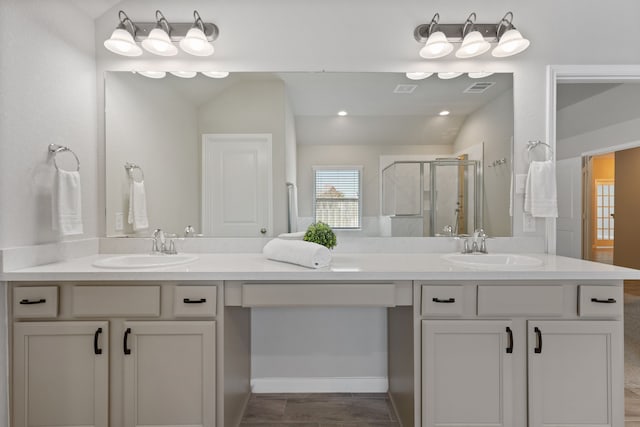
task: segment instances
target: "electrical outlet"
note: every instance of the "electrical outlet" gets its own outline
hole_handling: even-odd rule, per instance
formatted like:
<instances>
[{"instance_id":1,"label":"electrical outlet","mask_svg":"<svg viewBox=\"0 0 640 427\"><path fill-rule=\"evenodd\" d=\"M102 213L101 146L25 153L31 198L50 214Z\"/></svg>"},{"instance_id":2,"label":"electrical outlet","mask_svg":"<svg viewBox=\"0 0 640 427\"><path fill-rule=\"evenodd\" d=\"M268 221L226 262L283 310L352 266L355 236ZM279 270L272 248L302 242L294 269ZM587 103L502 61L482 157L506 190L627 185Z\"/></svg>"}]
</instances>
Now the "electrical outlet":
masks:
<instances>
[{"instance_id":1,"label":"electrical outlet","mask_svg":"<svg viewBox=\"0 0 640 427\"><path fill-rule=\"evenodd\" d=\"M523 232L535 232L536 230L536 219L530 215L526 213L524 213L523 218Z\"/></svg>"},{"instance_id":2,"label":"electrical outlet","mask_svg":"<svg viewBox=\"0 0 640 427\"><path fill-rule=\"evenodd\" d=\"M124 214L121 212L116 212L115 217L115 231L123 231L124 227Z\"/></svg>"},{"instance_id":3,"label":"electrical outlet","mask_svg":"<svg viewBox=\"0 0 640 427\"><path fill-rule=\"evenodd\" d=\"M525 190L527 174L516 174L515 181L515 193L518 194L524 194Z\"/></svg>"}]
</instances>

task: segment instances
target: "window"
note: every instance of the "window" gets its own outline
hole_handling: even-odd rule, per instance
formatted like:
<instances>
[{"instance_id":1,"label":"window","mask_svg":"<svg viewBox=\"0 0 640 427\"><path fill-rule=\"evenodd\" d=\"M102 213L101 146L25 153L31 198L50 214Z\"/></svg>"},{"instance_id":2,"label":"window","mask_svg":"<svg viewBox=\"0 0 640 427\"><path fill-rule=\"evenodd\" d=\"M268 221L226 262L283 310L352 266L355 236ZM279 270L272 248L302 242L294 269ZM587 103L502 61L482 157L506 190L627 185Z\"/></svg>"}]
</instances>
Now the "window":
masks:
<instances>
[{"instance_id":1,"label":"window","mask_svg":"<svg viewBox=\"0 0 640 427\"><path fill-rule=\"evenodd\" d=\"M343 167L324 167L314 166L314 217L316 222L324 222L333 228L342 229L361 229L361 183L362 167L355 166Z\"/></svg>"},{"instance_id":2,"label":"window","mask_svg":"<svg viewBox=\"0 0 640 427\"><path fill-rule=\"evenodd\" d=\"M596 180L596 205L597 213L596 217L597 221L596 227L597 233L597 240L601 241L614 240L614 220L613 216L614 210L614 202L615 192L614 182L610 180Z\"/></svg>"}]
</instances>

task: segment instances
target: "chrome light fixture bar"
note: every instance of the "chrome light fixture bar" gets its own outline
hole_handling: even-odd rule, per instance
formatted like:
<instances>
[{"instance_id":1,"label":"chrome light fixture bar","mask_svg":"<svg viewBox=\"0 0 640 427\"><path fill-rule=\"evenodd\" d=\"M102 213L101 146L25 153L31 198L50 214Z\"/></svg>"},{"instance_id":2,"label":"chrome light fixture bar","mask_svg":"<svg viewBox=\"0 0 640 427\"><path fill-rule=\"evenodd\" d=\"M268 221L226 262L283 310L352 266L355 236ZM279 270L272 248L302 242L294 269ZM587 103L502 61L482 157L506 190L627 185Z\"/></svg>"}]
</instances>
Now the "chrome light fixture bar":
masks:
<instances>
[{"instance_id":1,"label":"chrome light fixture bar","mask_svg":"<svg viewBox=\"0 0 640 427\"><path fill-rule=\"evenodd\" d=\"M426 44L420 51L420 56L429 59L442 58L453 51L453 45L449 48L446 44L461 43L460 47L456 52L456 58L469 58L477 56L489 50L491 43L498 43L497 47L492 50L493 57L508 57L519 53L527 49L530 44L529 40L525 39L520 32L516 30L512 22L513 12L507 12L497 24L476 23L476 14L472 12L464 23L458 24L439 24L439 14L435 14L430 23L417 26L414 31L414 37L417 42ZM443 48L438 54L428 53L431 45L436 43Z\"/></svg>"},{"instance_id":2,"label":"chrome light fixture bar","mask_svg":"<svg viewBox=\"0 0 640 427\"><path fill-rule=\"evenodd\" d=\"M182 50L190 54L198 56L208 56L214 53L214 49L211 43L219 37L219 29L215 24L202 21L197 11L194 11L194 22L184 23L170 23L159 10L156 10L156 22L133 22L123 11L119 12L120 23L110 38L104 42L105 47L112 52L126 56L138 56L142 54L142 50L135 42L141 43L145 50L160 56L173 56L179 52L175 44L179 44ZM130 52L136 54L128 54L124 52Z\"/></svg>"}]
</instances>

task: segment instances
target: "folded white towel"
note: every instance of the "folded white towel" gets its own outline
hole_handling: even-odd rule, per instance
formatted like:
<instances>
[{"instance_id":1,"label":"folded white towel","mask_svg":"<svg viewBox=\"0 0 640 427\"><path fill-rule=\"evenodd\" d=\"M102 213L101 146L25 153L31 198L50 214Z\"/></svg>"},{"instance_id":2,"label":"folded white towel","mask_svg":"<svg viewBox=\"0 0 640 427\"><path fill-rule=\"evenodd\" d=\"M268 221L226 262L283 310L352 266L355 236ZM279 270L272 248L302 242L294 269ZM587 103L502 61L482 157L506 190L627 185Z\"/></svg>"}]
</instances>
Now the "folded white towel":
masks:
<instances>
[{"instance_id":1,"label":"folded white towel","mask_svg":"<svg viewBox=\"0 0 640 427\"><path fill-rule=\"evenodd\" d=\"M131 179L129 197L129 202L128 223L132 225L134 231L143 230L149 228L149 223L147 214L146 199L146 192L145 190L144 181L137 182Z\"/></svg>"},{"instance_id":2,"label":"folded white towel","mask_svg":"<svg viewBox=\"0 0 640 427\"><path fill-rule=\"evenodd\" d=\"M58 169L56 172L56 177L54 185L52 201L53 203L52 209L53 229L59 231L62 236L83 234L81 191L80 175L78 171L66 171Z\"/></svg>"},{"instance_id":3,"label":"folded white towel","mask_svg":"<svg viewBox=\"0 0 640 427\"><path fill-rule=\"evenodd\" d=\"M311 268L320 268L328 266L331 261L331 253L329 249L321 245L315 243L298 240L286 240L277 238L268 242L263 249L263 254L268 258L273 260L285 262Z\"/></svg>"},{"instance_id":4,"label":"folded white towel","mask_svg":"<svg viewBox=\"0 0 640 427\"><path fill-rule=\"evenodd\" d=\"M278 238L288 240L303 240L303 238L306 233L306 231L300 231L302 232L284 233L283 233L277 236Z\"/></svg>"},{"instance_id":5,"label":"folded white towel","mask_svg":"<svg viewBox=\"0 0 640 427\"><path fill-rule=\"evenodd\" d=\"M558 217L555 163L551 160L546 161L531 161L526 181L525 192L524 211L534 217Z\"/></svg>"}]
</instances>

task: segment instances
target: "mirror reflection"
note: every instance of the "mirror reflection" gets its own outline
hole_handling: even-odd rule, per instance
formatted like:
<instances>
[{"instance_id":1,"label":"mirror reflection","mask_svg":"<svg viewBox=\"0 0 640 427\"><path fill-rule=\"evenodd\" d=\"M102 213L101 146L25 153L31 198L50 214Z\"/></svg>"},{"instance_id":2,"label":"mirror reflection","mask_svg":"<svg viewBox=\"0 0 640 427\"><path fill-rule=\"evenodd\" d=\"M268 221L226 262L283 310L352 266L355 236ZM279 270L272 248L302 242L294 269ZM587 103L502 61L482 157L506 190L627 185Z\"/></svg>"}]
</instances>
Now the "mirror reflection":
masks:
<instances>
[{"instance_id":1,"label":"mirror reflection","mask_svg":"<svg viewBox=\"0 0 640 427\"><path fill-rule=\"evenodd\" d=\"M169 74L163 79L152 79L131 72L106 72L105 80L106 199L106 235L148 236L155 227L177 235L243 237L274 236L291 231L302 231L317 219L329 223L340 233L356 236L439 236L471 233L482 227L490 237L512 235L509 213L513 124L513 83L512 74L495 74L474 80L465 75L446 81L433 76L422 80L411 80L401 73L233 73L226 78L214 79L201 75L186 80Z\"/></svg>"}]
</instances>

